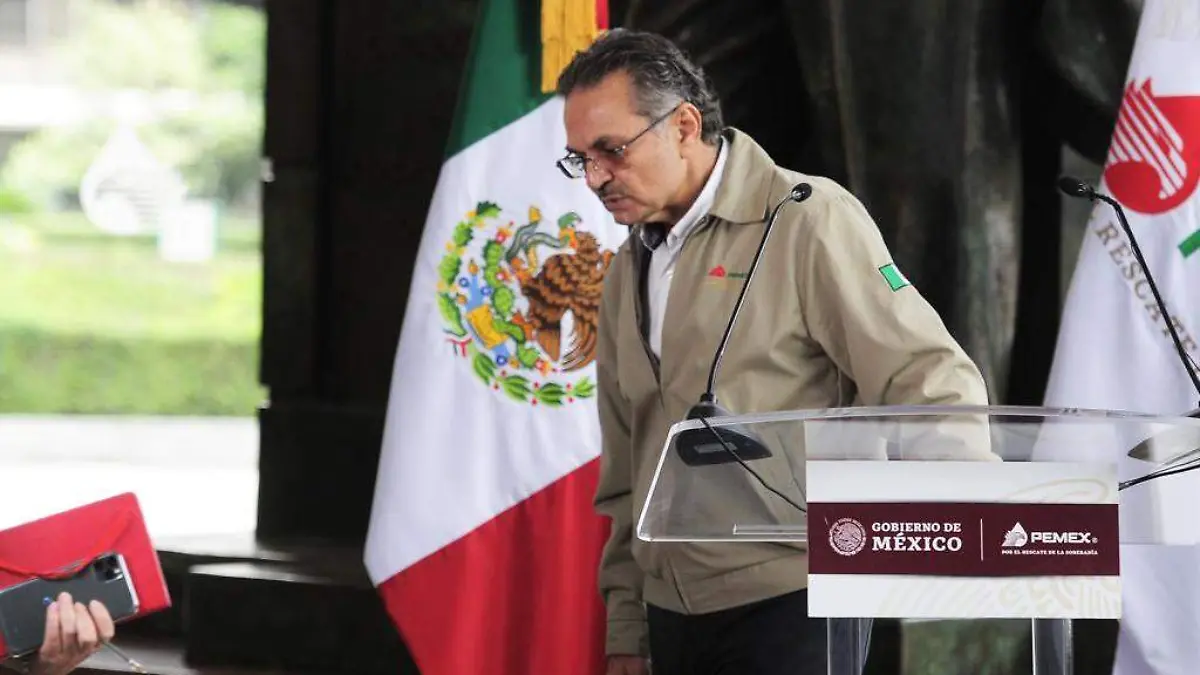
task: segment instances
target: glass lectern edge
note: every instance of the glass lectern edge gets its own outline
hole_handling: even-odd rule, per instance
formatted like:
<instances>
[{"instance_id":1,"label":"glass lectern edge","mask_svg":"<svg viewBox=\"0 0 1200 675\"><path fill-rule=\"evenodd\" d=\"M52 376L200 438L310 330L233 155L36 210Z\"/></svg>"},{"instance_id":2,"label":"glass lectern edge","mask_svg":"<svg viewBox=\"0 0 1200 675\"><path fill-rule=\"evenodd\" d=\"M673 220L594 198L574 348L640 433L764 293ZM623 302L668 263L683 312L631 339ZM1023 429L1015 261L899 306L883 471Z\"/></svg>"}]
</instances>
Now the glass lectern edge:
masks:
<instances>
[{"instance_id":1,"label":"glass lectern edge","mask_svg":"<svg viewBox=\"0 0 1200 675\"><path fill-rule=\"evenodd\" d=\"M1172 424L1192 426L1200 430L1200 419L1183 416L1165 415L1132 411L1034 406L986 405L898 405L894 406L864 406L804 409L739 414L701 419L684 419L673 424L668 431L667 446L672 437L685 430L702 428L706 422L713 427L722 426L795 421L901 417L989 415L1003 417L1034 417L1074 419L1099 422L1109 420L1164 422L1169 420Z\"/></svg>"}]
</instances>

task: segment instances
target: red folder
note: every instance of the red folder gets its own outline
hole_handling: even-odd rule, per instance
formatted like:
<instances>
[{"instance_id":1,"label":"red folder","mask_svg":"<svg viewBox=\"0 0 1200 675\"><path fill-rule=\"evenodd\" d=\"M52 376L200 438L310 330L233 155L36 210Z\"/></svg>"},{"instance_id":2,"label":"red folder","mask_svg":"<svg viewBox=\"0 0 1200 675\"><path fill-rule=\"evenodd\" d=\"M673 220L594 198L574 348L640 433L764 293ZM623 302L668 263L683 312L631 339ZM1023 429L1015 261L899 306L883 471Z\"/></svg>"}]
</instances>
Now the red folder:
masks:
<instances>
[{"instance_id":1,"label":"red folder","mask_svg":"<svg viewBox=\"0 0 1200 675\"><path fill-rule=\"evenodd\" d=\"M171 600L157 554L151 542L139 504L134 493L125 493L17 526L0 532L0 589L37 577L52 579L73 575L98 556L108 552L118 552L124 556L139 602L139 608L135 618L170 608ZM7 650L0 636L0 661L6 656Z\"/></svg>"}]
</instances>

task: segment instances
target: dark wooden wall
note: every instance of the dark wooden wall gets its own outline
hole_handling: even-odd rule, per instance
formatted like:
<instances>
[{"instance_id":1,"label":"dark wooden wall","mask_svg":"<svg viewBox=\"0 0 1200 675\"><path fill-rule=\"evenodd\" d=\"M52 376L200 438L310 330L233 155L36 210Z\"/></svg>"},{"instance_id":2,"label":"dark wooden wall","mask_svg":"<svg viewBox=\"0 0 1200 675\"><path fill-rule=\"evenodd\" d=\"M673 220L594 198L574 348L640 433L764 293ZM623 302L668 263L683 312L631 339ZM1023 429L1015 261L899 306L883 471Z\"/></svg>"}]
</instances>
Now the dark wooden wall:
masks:
<instances>
[{"instance_id":1,"label":"dark wooden wall","mask_svg":"<svg viewBox=\"0 0 1200 675\"><path fill-rule=\"evenodd\" d=\"M367 525L393 359L414 259L449 127L476 3L463 0L407 0L403 2L339 2L335 0L290 0L267 3L268 35L265 154L270 159L273 180L264 186L264 316L260 380L269 388L269 402L261 411L259 535L267 539L318 539L360 544Z\"/></svg>"}]
</instances>

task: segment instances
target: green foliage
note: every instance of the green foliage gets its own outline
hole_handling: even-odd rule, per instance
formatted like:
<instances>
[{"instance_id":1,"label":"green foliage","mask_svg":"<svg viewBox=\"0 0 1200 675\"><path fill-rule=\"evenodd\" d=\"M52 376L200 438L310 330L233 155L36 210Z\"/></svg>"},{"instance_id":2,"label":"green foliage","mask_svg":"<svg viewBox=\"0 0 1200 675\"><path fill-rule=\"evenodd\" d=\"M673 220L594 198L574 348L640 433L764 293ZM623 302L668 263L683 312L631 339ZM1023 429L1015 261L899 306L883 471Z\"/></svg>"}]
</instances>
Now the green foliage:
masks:
<instances>
[{"instance_id":1,"label":"green foliage","mask_svg":"<svg viewBox=\"0 0 1200 675\"><path fill-rule=\"evenodd\" d=\"M523 339L518 345L516 351L517 360L524 368L529 369L534 367L541 356L540 352L534 347L523 344Z\"/></svg>"},{"instance_id":2,"label":"green foliage","mask_svg":"<svg viewBox=\"0 0 1200 675\"><path fill-rule=\"evenodd\" d=\"M501 288L506 288L505 284L498 279L498 275L500 268L499 264L504 254L503 247L494 241L490 241L485 244L483 249L484 263L483 270L485 283L495 292Z\"/></svg>"},{"instance_id":3,"label":"green foliage","mask_svg":"<svg viewBox=\"0 0 1200 675\"><path fill-rule=\"evenodd\" d=\"M527 340L523 329L515 324L493 313L493 325L498 332L507 336L512 339L518 344L522 344Z\"/></svg>"},{"instance_id":4,"label":"green foliage","mask_svg":"<svg viewBox=\"0 0 1200 675\"><path fill-rule=\"evenodd\" d=\"M456 226L452 236L452 240L455 245L459 247L465 247L473 239L472 224L465 222L459 222Z\"/></svg>"},{"instance_id":5,"label":"green foliage","mask_svg":"<svg viewBox=\"0 0 1200 675\"><path fill-rule=\"evenodd\" d=\"M261 102L238 98L201 100L195 109L170 115L157 124L145 127L141 132L142 139L157 156L180 171L192 195L216 199L223 203L236 203L256 189L261 170L260 158L261 138L264 122Z\"/></svg>"},{"instance_id":6,"label":"green foliage","mask_svg":"<svg viewBox=\"0 0 1200 675\"><path fill-rule=\"evenodd\" d=\"M461 337L466 336L467 332L462 322L461 313L457 304L449 294L441 293L437 297L439 310L447 325L445 329L456 337Z\"/></svg>"},{"instance_id":7,"label":"green foliage","mask_svg":"<svg viewBox=\"0 0 1200 675\"><path fill-rule=\"evenodd\" d=\"M50 414L63 413L252 416L266 395L256 381L258 342L250 338L233 340L210 337L182 340L81 335L4 325L0 327L0 413Z\"/></svg>"},{"instance_id":8,"label":"green foliage","mask_svg":"<svg viewBox=\"0 0 1200 675\"><path fill-rule=\"evenodd\" d=\"M489 241L484 245L483 254L486 267L496 267L503 257L503 249L501 245L494 241Z\"/></svg>"},{"instance_id":9,"label":"green foliage","mask_svg":"<svg viewBox=\"0 0 1200 675\"><path fill-rule=\"evenodd\" d=\"M226 221L218 257L209 263L180 265L159 261L152 237L115 238L99 234L80 214L13 216L8 224L0 223L0 395L0 412L253 415L264 395L256 379L261 316L261 273L256 229Z\"/></svg>"},{"instance_id":10,"label":"green foliage","mask_svg":"<svg viewBox=\"0 0 1200 675\"><path fill-rule=\"evenodd\" d=\"M539 404L554 407L559 407L569 400L587 398L595 394L595 387L589 378L582 378L573 391L556 382L547 382L536 385L526 376L499 370L495 362L485 353L479 351L472 342L468 347L467 356L471 363L472 371L486 385L496 388L513 401ZM540 356L538 350L521 345L517 349L517 361L526 368L531 368Z\"/></svg>"},{"instance_id":11,"label":"green foliage","mask_svg":"<svg viewBox=\"0 0 1200 675\"><path fill-rule=\"evenodd\" d=\"M260 333L262 274L258 250L226 251L210 263L191 265L172 264L158 259L153 238L122 238L94 236L95 229L79 216L23 216L18 222L0 229L0 323L65 334L181 340L217 338L222 341L256 340ZM24 242L19 248L4 243L18 238Z\"/></svg>"},{"instance_id":12,"label":"green foliage","mask_svg":"<svg viewBox=\"0 0 1200 675\"><path fill-rule=\"evenodd\" d=\"M500 286L494 290L492 297L492 304L500 316L506 317L512 314L515 302L515 294L508 286ZM525 338L521 337L517 342L523 342Z\"/></svg>"},{"instance_id":13,"label":"green foliage","mask_svg":"<svg viewBox=\"0 0 1200 675\"><path fill-rule=\"evenodd\" d=\"M32 213L35 209L33 202L23 193L17 190L0 185L0 215L16 215Z\"/></svg>"},{"instance_id":14,"label":"green foliage","mask_svg":"<svg viewBox=\"0 0 1200 675\"><path fill-rule=\"evenodd\" d=\"M77 84L100 89L180 90L206 92L238 91L259 98L264 90L265 55L265 18L262 10L216 2L207 3L200 9L193 9L180 0L162 0L122 4L104 0L73 0L72 9L79 29L57 51Z\"/></svg>"},{"instance_id":15,"label":"green foliage","mask_svg":"<svg viewBox=\"0 0 1200 675\"><path fill-rule=\"evenodd\" d=\"M494 379L494 384L507 396L515 402L532 402L553 407L560 407L569 394L562 385L555 383L546 383L536 387L525 376L517 374L505 374ZM493 377L484 378L477 367L476 372L488 385L493 383Z\"/></svg>"},{"instance_id":16,"label":"green foliage","mask_svg":"<svg viewBox=\"0 0 1200 675\"><path fill-rule=\"evenodd\" d=\"M11 148L4 166L0 168L0 181L35 204L48 206L65 199L74 201L80 183L88 167L102 148L113 127L109 124L101 121L90 121L79 125L45 128L26 137Z\"/></svg>"},{"instance_id":17,"label":"green foliage","mask_svg":"<svg viewBox=\"0 0 1200 675\"><path fill-rule=\"evenodd\" d=\"M516 401L526 401L530 398L531 386L528 379L520 375L507 375L496 380L504 393Z\"/></svg>"},{"instance_id":18,"label":"green foliage","mask_svg":"<svg viewBox=\"0 0 1200 675\"><path fill-rule=\"evenodd\" d=\"M551 406L561 406L566 395L566 390L560 385L556 383L546 383L535 390L535 398L540 403Z\"/></svg>"},{"instance_id":19,"label":"green foliage","mask_svg":"<svg viewBox=\"0 0 1200 675\"><path fill-rule=\"evenodd\" d=\"M219 3L213 3L207 8L201 36L202 49L210 67L210 81L220 90L239 90L252 97L261 97L265 81L265 62L264 21L262 11L249 7Z\"/></svg>"},{"instance_id":20,"label":"green foliage","mask_svg":"<svg viewBox=\"0 0 1200 675\"><path fill-rule=\"evenodd\" d=\"M572 393L574 397L582 399L590 398L595 395L596 389L595 383L588 377L584 377L577 382Z\"/></svg>"},{"instance_id":21,"label":"green foliage","mask_svg":"<svg viewBox=\"0 0 1200 675\"><path fill-rule=\"evenodd\" d=\"M476 212L477 217L482 218L492 218L498 216L500 213L500 208L496 203L485 201L477 203Z\"/></svg>"},{"instance_id":22,"label":"green foliage","mask_svg":"<svg viewBox=\"0 0 1200 675\"><path fill-rule=\"evenodd\" d=\"M461 259L456 255L448 252L442 259L438 266L439 279L448 286L452 286L455 282L461 267Z\"/></svg>"},{"instance_id":23,"label":"green foliage","mask_svg":"<svg viewBox=\"0 0 1200 675\"><path fill-rule=\"evenodd\" d=\"M471 343L468 353L474 373L486 384L491 384L496 370L496 365L488 355L477 350L473 343Z\"/></svg>"},{"instance_id":24,"label":"green foliage","mask_svg":"<svg viewBox=\"0 0 1200 675\"><path fill-rule=\"evenodd\" d=\"M182 4L174 2L139 2L126 5L102 0L83 0L72 7L78 27L70 39L57 50L77 85L99 89L121 88L151 90L174 88L194 91L203 87L207 80L203 44L196 21Z\"/></svg>"}]
</instances>

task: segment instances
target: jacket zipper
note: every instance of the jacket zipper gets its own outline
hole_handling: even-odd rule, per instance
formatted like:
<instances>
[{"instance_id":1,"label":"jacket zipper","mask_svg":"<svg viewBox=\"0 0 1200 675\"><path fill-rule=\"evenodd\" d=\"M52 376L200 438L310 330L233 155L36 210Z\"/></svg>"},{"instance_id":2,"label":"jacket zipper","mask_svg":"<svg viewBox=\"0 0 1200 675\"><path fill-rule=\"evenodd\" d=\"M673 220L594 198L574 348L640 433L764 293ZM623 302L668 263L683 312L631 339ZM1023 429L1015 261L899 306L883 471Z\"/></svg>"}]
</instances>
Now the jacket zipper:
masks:
<instances>
[{"instance_id":1,"label":"jacket zipper","mask_svg":"<svg viewBox=\"0 0 1200 675\"><path fill-rule=\"evenodd\" d=\"M645 353L651 364L659 394L660 400L662 400L662 385L659 359L653 352L648 340L648 327L645 304L647 299L646 273L650 257L645 248L638 242L634 245L635 255L634 277L635 297L635 319L637 323L637 331Z\"/></svg>"},{"instance_id":2,"label":"jacket zipper","mask_svg":"<svg viewBox=\"0 0 1200 675\"><path fill-rule=\"evenodd\" d=\"M633 269L635 285L635 317L642 346L653 368L661 407L666 408L665 394L661 374L661 364L659 358L653 353L648 340L647 306L648 298L648 281L647 274L652 253L639 244L635 248L635 264ZM657 556L658 561L665 567L666 581L674 590L682 608L685 613L691 613L691 604L688 600L681 585L675 563L669 549L677 544L662 543L650 545L668 548ZM679 255L681 259L691 239L712 225L712 218L706 215L683 244ZM680 260L675 261L677 268Z\"/></svg>"}]
</instances>

